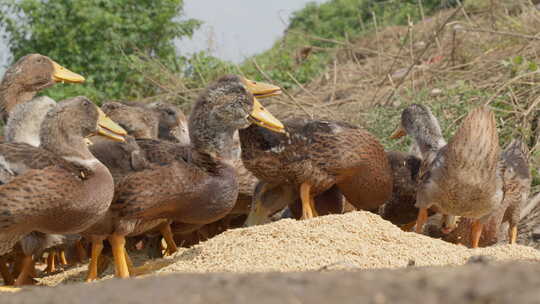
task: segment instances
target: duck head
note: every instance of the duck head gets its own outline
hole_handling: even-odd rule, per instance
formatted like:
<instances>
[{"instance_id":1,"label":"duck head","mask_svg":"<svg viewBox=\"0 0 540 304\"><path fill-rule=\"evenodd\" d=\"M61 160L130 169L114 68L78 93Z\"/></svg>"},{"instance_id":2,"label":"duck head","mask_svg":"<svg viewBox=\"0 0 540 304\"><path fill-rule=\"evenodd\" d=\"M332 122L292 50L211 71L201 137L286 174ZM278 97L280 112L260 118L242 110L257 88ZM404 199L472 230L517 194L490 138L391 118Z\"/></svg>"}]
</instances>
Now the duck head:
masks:
<instances>
[{"instance_id":1,"label":"duck head","mask_svg":"<svg viewBox=\"0 0 540 304\"><path fill-rule=\"evenodd\" d=\"M405 108L402 113L400 125L389 138L393 139L397 139L408 134L414 138L423 155L428 151L436 151L446 144L446 143L442 135L441 129L437 120L428 107L418 104L412 104Z\"/></svg>"},{"instance_id":2,"label":"duck head","mask_svg":"<svg viewBox=\"0 0 540 304\"><path fill-rule=\"evenodd\" d=\"M178 142L182 145L189 145L190 143L187 118L179 107L168 103L159 101L148 104L146 107L153 110L158 115L159 123L159 138L161 139Z\"/></svg>"},{"instance_id":3,"label":"duck head","mask_svg":"<svg viewBox=\"0 0 540 304\"><path fill-rule=\"evenodd\" d=\"M222 77L208 87L200 96L194 107L189 120L189 129L190 137L193 147L204 150L209 154L217 153L217 149L221 149L225 147L232 150L233 142L233 135L236 130L246 128L252 124L256 124L275 132L284 132L284 125L260 104L253 94L260 93L255 85L250 88L244 83L243 78L235 75L227 75ZM269 85L258 83L263 88L260 92L267 94Z\"/></svg>"},{"instance_id":4,"label":"duck head","mask_svg":"<svg viewBox=\"0 0 540 304\"><path fill-rule=\"evenodd\" d=\"M125 130L119 126L104 114L101 110L86 97L80 96L60 101L57 106L48 112L42 124L40 135L42 147L59 155L66 155L80 159L93 158L89 151L85 138L95 135L102 136L117 141L124 141L124 136L127 134Z\"/></svg>"},{"instance_id":5,"label":"duck head","mask_svg":"<svg viewBox=\"0 0 540 304\"><path fill-rule=\"evenodd\" d=\"M264 224L270 222L270 217L275 213L292 204L297 200L299 196L298 192L292 184L283 184L273 185L267 182L259 181L254 190L251 207L250 211L244 224L245 227L247 227Z\"/></svg>"},{"instance_id":6,"label":"duck head","mask_svg":"<svg viewBox=\"0 0 540 304\"><path fill-rule=\"evenodd\" d=\"M135 138L140 139L154 139L158 138L158 118L156 114L141 107L132 106L116 102L107 102L101 106L101 108L105 114L127 131L131 135Z\"/></svg>"},{"instance_id":7,"label":"duck head","mask_svg":"<svg viewBox=\"0 0 540 304\"><path fill-rule=\"evenodd\" d=\"M81 83L85 81L84 77L69 70L63 67L48 57L40 54L30 54L21 58L7 70L0 85L0 105L3 111L9 112L18 104L31 100L37 92L60 82L73 83Z\"/></svg>"}]
</instances>

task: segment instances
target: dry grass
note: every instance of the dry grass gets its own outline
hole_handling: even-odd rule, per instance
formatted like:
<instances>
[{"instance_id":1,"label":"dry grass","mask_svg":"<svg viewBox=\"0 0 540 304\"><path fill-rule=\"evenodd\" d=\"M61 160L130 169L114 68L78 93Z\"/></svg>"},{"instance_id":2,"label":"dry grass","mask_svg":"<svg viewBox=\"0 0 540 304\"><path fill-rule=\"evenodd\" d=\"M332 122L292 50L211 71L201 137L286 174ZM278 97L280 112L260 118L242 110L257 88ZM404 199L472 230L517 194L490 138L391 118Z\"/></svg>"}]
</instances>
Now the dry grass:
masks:
<instances>
[{"instance_id":1,"label":"dry grass","mask_svg":"<svg viewBox=\"0 0 540 304\"><path fill-rule=\"evenodd\" d=\"M540 165L540 126L540 113L537 109L540 102L540 76L539 61L540 37L537 33L540 26L540 12L525 0L511 6L487 6L482 10L475 6L468 12L464 9L444 11L417 24L406 26L395 26L384 28L345 44L340 43L334 61L320 77L291 93L292 97L284 96L267 101L269 109L281 118L303 116L346 121L364 126L380 138L388 150L405 150L410 141L394 142L386 139L398 123L401 111L406 105L414 102L428 104L440 120L445 136L449 137L469 110L477 105L489 103L496 113L502 145L517 137L524 139L531 151L531 165L536 168ZM536 169L532 171L535 178L534 185L539 185ZM533 193L539 191L538 187L533 187Z\"/></svg>"}]
</instances>

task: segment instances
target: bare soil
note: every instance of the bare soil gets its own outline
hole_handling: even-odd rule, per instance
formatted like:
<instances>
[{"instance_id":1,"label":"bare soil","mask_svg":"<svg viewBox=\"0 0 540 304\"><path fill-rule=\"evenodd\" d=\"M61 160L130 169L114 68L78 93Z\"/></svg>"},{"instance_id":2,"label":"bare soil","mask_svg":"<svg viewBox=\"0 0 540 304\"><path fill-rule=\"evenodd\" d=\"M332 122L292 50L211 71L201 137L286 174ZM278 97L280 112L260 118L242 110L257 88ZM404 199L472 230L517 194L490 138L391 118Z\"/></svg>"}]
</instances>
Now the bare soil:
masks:
<instances>
[{"instance_id":1,"label":"bare soil","mask_svg":"<svg viewBox=\"0 0 540 304\"><path fill-rule=\"evenodd\" d=\"M457 267L437 267L421 268L415 267L396 270L375 270L283 273L241 274L224 273L204 274L180 274L125 280L110 280L93 284L77 284L46 288L27 288L15 294L4 294L0 296L2 304L44 303L128 303L132 304L163 303L256 303L260 304L273 303L442 303L540 303L540 264L519 263L493 264L481 261L476 263Z\"/></svg>"}]
</instances>

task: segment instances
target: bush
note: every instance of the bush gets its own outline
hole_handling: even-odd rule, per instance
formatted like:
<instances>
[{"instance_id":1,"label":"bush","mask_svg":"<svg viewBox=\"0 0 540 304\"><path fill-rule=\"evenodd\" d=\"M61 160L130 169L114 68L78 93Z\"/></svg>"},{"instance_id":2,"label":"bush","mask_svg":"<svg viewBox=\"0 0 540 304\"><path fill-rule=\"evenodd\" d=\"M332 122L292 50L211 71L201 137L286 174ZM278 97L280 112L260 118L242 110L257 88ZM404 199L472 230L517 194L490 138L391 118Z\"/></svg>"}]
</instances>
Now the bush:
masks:
<instances>
[{"instance_id":1,"label":"bush","mask_svg":"<svg viewBox=\"0 0 540 304\"><path fill-rule=\"evenodd\" d=\"M173 40L185 36L191 36L200 23L195 20L179 21L178 16L182 13L183 0L0 0L0 20L9 36L9 48L15 59L29 53L40 53L49 56L66 67L87 77L87 83L82 86L57 86L48 90L46 94L57 99L61 99L76 94L83 94L95 99L140 97L155 94L155 89L152 84L144 81L144 71L134 71L129 65L133 63L130 57L141 53L152 58L158 58L173 70L180 70L176 63L176 53Z\"/></svg>"}]
</instances>

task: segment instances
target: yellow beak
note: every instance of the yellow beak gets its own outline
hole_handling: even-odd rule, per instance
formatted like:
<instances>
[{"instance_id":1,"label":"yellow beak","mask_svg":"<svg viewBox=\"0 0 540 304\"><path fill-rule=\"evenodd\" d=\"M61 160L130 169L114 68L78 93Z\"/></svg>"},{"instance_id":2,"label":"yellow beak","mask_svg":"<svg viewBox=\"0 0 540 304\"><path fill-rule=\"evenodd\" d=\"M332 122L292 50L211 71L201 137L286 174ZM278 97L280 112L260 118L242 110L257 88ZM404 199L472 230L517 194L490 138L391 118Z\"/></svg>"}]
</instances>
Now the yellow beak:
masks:
<instances>
[{"instance_id":1,"label":"yellow beak","mask_svg":"<svg viewBox=\"0 0 540 304\"><path fill-rule=\"evenodd\" d=\"M407 133L405 129L400 125L392 134L390 137L390 139L397 139L402 137L406 135L407 135Z\"/></svg>"},{"instance_id":2,"label":"yellow beak","mask_svg":"<svg viewBox=\"0 0 540 304\"><path fill-rule=\"evenodd\" d=\"M246 87L255 97L259 98L263 98L280 95L282 92L280 87L270 84L267 83L254 81L241 77L242 81Z\"/></svg>"},{"instance_id":3,"label":"yellow beak","mask_svg":"<svg viewBox=\"0 0 540 304\"><path fill-rule=\"evenodd\" d=\"M251 121L260 126L268 129L275 132L281 133L285 133L284 129L284 125L267 110L262 106L256 98L253 98L253 109L250 115Z\"/></svg>"},{"instance_id":4,"label":"yellow beak","mask_svg":"<svg viewBox=\"0 0 540 304\"><path fill-rule=\"evenodd\" d=\"M128 134L123 128L118 125L105 114L101 109L97 108L99 113L98 122L98 130L97 135L103 136L119 142L125 142L124 136Z\"/></svg>"},{"instance_id":5,"label":"yellow beak","mask_svg":"<svg viewBox=\"0 0 540 304\"><path fill-rule=\"evenodd\" d=\"M81 83L85 81L84 77L69 70L63 67L57 63L53 61L52 62L54 71L53 72L53 79L57 82L79 83Z\"/></svg>"}]
</instances>

